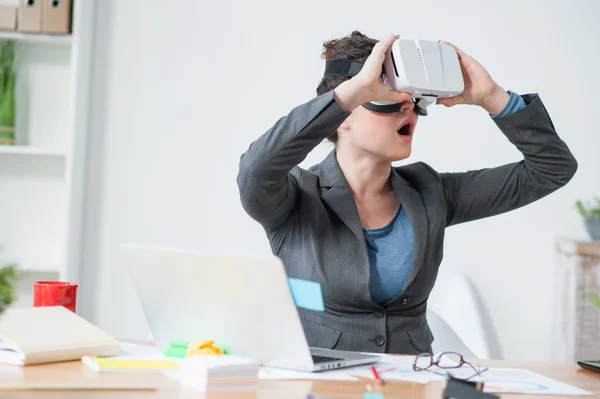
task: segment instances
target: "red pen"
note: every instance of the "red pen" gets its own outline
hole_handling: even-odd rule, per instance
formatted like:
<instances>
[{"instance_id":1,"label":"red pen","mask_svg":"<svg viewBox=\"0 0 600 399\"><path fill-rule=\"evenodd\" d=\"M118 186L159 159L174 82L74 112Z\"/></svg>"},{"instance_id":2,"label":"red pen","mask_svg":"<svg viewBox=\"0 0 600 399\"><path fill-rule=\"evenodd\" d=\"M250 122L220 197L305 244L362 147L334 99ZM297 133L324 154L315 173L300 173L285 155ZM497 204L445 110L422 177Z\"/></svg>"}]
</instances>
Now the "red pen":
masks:
<instances>
[{"instance_id":1,"label":"red pen","mask_svg":"<svg viewBox=\"0 0 600 399\"><path fill-rule=\"evenodd\" d=\"M379 384L383 385L384 382L383 381L379 376L379 375L374 365L371 368L371 371L373 375L373 379L375 384Z\"/></svg>"}]
</instances>

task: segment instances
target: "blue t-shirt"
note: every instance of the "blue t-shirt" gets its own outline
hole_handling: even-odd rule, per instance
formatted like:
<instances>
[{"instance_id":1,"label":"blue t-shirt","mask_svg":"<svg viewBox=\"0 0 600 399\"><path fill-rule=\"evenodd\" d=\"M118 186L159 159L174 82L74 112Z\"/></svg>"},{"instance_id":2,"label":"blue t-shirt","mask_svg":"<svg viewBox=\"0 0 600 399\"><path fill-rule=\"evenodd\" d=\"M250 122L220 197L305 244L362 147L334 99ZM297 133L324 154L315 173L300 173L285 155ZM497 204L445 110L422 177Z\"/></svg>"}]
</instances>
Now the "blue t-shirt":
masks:
<instances>
[{"instance_id":1,"label":"blue t-shirt","mask_svg":"<svg viewBox=\"0 0 600 399\"><path fill-rule=\"evenodd\" d=\"M391 222L382 228L364 229L370 264L370 290L372 298L375 302L382 304L398 295L402 288L410 270L413 260L413 234L411 222L403 207L400 206Z\"/></svg>"},{"instance_id":2,"label":"blue t-shirt","mask_svg":"<svg viewBox=\"0 0 600 399\"><path fill-rule=\"evenodd\" d=\"M369 286L372 300L381 305L397 296L401 293L413 263L413 253L414 241L411 221L401 205L392 221L385 227L374 229L363 229L365 236L369 256L370 276ZM496 115L491 115L492 118L500 118L521 110L526 105L522 97L515 93L508 91L511 96L509 102L502 112Z\"/></svg>"}]
</instances>

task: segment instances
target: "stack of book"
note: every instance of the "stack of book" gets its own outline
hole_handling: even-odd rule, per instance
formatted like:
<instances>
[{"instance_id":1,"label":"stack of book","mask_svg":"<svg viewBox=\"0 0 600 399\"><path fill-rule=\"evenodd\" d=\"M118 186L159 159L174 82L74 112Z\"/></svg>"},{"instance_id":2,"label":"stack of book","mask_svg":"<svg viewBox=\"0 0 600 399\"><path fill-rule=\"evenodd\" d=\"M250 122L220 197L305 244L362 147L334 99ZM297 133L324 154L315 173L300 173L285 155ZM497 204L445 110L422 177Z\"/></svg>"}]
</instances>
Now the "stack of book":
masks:
<instances>
[{"instance_id":1,"label":"stack of book","mask_svg":"<svg viewBox=\"0 0 600 399\"><path fill-rule=\"evenodd\" d=\"M210 355L206 356L199 356L189 357L180 362L181 367L179 375L180 382L201 391L209 391L238 390L242 391L255 390L258 385L258 381L259 365L253 360L236 356L228 355Z\"/></svg>"}]
</instances>

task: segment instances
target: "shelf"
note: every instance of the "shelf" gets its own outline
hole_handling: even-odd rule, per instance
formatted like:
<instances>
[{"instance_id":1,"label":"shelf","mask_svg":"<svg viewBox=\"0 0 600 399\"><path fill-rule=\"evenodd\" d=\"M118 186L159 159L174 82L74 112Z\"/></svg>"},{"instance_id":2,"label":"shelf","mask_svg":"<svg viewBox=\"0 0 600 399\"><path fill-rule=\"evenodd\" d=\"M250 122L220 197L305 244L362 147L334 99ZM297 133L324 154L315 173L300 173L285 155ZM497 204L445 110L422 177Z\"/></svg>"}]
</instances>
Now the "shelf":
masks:
<instances>
[{"instance_id":1,"label":"shelf","mask_svg":"<svg viewBox=\"0 0 600 399\"><path fill-rule=\"evenodd\" d=\"M62 151L49 149L40 148L25 146L0 145L0 155L4 154L15 155L41 156L58 157L65 157L66 154Z\"/></svg>"},{"instance_id":2,"label":"shelf","mask_svg":"<svg viewBox=\"0 0 600 399\"><path fill-rule=\"evenodd\" d=\"M26 276L35 275L46 274L50 275L55 274L60 274L61 270L58 266L52 265L48 265L45 267L23 267L18 266L16 270L17 277L21 279Z\"/></svg>"},{"instance_id":3,"label":"shelf","mask_svg":"<svg viewBox=\"0 0 600 399\"><path fill-rule=\"evenodd\" d=\"M42 34L24 33L18 32L0 31L0 39L11 39L23 42L37 43L58 44L63 45L67 45L71 44L72 40L71 35L56 35Z\"/></svg>"}]
</instances>

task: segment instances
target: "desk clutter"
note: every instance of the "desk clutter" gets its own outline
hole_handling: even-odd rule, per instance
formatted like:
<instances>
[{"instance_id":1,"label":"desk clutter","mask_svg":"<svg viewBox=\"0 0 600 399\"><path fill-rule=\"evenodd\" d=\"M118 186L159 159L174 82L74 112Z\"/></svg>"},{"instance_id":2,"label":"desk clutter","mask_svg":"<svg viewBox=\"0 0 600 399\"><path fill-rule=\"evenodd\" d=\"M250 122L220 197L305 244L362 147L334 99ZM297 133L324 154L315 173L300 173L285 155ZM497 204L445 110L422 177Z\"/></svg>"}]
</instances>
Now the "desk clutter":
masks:
<instances>
[{"instance_id":1,"label":"desk clutter","mask_svg":"<svg viewBox=\"0 0 600 399\"><path fill-rule=\"evenodd\" d=\"M190 348L190 356L182 356L178 352L176 357L166 355L157 348L140 345L121 343L121 353L117 356L106 358L87 356L82 357L82 363L93 370L104 373L119 372L142 373L161 373L199 391L242 391L253 390L257 389L259 378L259 365L251 359L230 355L203 354L199 354L192 348L213 346L214 340L194 341L185 346ZM185 343L177 342L178 348L182 348Z\"/></svg>"},{"instance_id":2,"label":"desk clutter","mask_svg":"<svg viewBox=\"0 0 600 399\"><path fill-rule=\"evenodd\" d=\"M165 348L120 342L62 305L21 309L9 309L0 316L0 363L12 366L3 366L0 390L112 389L117 390L157 390L158 378L141 378L148 373L157 374L197 391L252 391L257 389L260 380L322 380L357 381L361 378L369 382L365 387L364 399L384 399L383 390L388 388L388 382L393 380L406 381L415 384L443 383L445 389L441 399L498 399L494 394L521 393L540 395L592 395L589 392L525 369L489 367L473 376L473 366L459 365L454 368L439 368L439 361L430 361L433 366L423 370L415 369L416 356L395 356L383 354L377 364L315 372L307 372L261 367L256 361L229 353L226 346L211 338L188 341L173 341ZM95 379L70 383L35 382L24 378L21 370L31 365L78 360L89 373L116 376L109 383L101 384ZM120 375L141 377L134 381L116 378ZM6 372L6 367L11 367L14 373Z\"/></svg>"}]
</instances>

